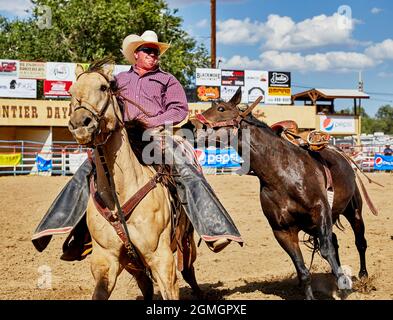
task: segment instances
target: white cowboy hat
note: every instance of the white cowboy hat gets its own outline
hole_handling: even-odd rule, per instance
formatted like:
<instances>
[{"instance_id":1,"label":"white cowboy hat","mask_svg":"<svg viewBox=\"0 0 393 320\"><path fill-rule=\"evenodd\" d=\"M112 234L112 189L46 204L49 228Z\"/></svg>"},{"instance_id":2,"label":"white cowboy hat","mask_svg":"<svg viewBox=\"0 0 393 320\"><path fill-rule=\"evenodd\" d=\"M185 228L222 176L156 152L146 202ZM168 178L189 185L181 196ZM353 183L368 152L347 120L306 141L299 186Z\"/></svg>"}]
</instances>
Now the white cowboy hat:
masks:
<instances>
[{"instance_id":1,"label":"white cowboy hat","mask_svg":"<svg viewBox=\"0 0 393 320\"><path fill-rule=\"evenodd\" d=\"M156 45L159 49L161 55L171 46L166 43L158 42L158 38L157 34L153 31L147 29L141 36L134 34L129 35L123 40L122 47L122 52L125 58L132 64L136 63L134 55L135 50L140 46L144 44L152 44Z\"/></svg>"}]
</instances>

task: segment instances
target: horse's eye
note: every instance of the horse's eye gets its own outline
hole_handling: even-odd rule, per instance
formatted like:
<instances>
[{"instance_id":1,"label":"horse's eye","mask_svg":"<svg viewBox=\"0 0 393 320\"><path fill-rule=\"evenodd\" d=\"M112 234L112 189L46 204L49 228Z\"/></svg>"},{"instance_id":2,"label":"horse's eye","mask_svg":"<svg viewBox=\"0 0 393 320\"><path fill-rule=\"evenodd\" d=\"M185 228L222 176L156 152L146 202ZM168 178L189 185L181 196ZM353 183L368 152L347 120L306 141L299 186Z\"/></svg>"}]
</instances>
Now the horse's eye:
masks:
<instances>
[{"instance_id":1,"label":"horse's eye","mask_svg":"<svg viewBox=\"0 0 393 320\"><path fill-rule=\"evenodd\" d=\"M221 106L216 109L220 112L224 112L225 111L224 107Z\"/></svg>"},{"instance_id":2,"label":"horse's eye","mask_svg":"<svg viewBox=\"0 0 393 320\"><path fill-rule=\"evenodd\" d=\"M104 92L109 88L105 85L101 85L100 90Z\"/></svg>"}]
</instances>

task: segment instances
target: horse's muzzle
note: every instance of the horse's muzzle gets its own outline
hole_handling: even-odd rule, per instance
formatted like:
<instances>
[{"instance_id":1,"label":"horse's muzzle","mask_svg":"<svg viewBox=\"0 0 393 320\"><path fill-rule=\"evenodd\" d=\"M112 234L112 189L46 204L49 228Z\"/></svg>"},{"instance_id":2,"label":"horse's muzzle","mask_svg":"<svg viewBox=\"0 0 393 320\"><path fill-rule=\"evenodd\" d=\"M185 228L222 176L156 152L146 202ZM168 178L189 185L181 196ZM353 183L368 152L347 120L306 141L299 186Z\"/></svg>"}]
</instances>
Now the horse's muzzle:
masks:
<instances>
[{"instance_id":1,"label":"horse's muzzle","mask_svg":"<svg viewBox=\"0 0 393 320\"><path fill-rule=\"evenodd\" d=\"M69 130L72 134L78 143L85 145L91 143L93 139L95 134L98 130L98 126L99 126L98 122L94 119L93 115L88 112L84 110L77 110L72 113L69 122L68 126Z\"/></svg>"}]
</instances>

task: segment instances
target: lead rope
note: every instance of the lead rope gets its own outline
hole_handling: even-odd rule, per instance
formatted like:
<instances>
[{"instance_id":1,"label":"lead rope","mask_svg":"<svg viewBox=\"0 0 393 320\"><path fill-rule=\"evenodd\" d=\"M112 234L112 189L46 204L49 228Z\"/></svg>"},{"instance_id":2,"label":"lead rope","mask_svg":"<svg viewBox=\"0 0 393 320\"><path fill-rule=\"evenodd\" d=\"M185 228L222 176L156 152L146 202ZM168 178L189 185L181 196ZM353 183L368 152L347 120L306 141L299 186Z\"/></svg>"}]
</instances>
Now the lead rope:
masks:
<instances>
[{"instance_id":1,"label":"lead rope","mask_svg":"<svg viewBox=\"0 0 393 320\"><path fill-rule=\"evenodd\" d=\"M97 146L97 149L99 156L101 162L111 191L114 202L117 209L117 217L120 221L124 229L128 242L125 246L127 254L129 258L137 263L142 265L141 268L150 279L151 277L150 271L143 264L131 241L128 228L125 219L120 203L118 199L113 178L109 171L105 158L102 146Z\"/></svg>"}]
</instances>

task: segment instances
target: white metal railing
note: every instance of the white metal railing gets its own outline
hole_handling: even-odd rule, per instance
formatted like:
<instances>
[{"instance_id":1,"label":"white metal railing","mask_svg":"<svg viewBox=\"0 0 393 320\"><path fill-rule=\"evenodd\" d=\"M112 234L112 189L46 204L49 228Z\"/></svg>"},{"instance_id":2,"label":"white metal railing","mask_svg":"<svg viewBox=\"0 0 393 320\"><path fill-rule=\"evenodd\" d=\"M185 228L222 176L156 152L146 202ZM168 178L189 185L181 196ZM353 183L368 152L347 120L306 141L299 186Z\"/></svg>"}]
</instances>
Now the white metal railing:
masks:
<instances>
[{"instance_id":1,"label":"white metal railing","mask_svg":"<svg viewBox=\"0 0 393 320\"><path fill-rule=\"evenodd\" d=\"M71 163L75 156L80 156L80 161L87 157L87 149L75 144L75 142L69 141L55 141L50 145L39 142L22 140L0 140L0 156L6 154L21 154L21 162L15 165L0 164L0 175L13 175L26 174L49 175L69 175L74 173L79 163ZM39 158L43 159L49 162L48 168L40 169L38 162Z\"/></svg>"}]
</instances>

